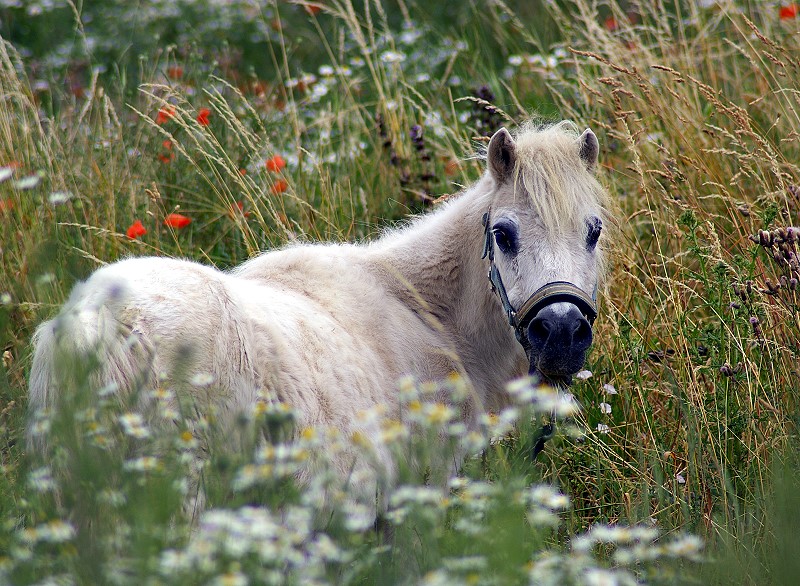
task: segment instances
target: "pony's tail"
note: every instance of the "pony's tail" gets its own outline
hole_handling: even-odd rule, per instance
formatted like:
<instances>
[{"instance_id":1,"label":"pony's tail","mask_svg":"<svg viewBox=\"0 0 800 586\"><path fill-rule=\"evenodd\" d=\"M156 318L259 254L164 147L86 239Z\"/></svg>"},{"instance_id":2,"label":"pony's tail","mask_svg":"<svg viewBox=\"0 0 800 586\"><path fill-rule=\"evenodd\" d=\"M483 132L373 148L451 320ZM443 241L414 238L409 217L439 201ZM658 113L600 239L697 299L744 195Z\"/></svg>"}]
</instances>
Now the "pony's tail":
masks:
<instances>
[{"instance_id":1,"label":"pony's tail","mask_svg":"<svg viewBox=\"0 0 800 586\"><path fill-rule=\"evenodd\" d=\"M72 405L72 393L93 392L114 385L117 392L125 393L148 367L143 341L139 335L131 333L120 318L127 295L120 284L93 278L88 282L77 285L61 313L55 318L40 325L33 336L34 351L29 380L29 413L27 439L29 448L40 450L44 448L45 442L40 423L55 412L62 402L65 406Z\"/></svg>"}]
</instances>

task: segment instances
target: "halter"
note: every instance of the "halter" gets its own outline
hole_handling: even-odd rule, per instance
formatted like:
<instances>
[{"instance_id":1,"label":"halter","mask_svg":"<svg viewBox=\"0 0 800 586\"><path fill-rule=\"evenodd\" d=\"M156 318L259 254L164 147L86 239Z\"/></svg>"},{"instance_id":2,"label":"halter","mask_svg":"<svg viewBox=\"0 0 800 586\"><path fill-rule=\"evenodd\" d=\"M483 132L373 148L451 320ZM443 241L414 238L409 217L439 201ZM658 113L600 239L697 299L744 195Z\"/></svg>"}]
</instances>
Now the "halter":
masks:
<instances>
[{"instance_id":1,"label":"halter","mask_svg":"<svg viewBox=\"0 0 800 586\"><path fill-rule=\"evenodd\" d=\"M494 241L490 224L490 211L483 214L483 221L485 236L482 258L488 257L490 264L488 277L492 285L492 290L498 294L507 317L509 325L513 328L517 339L528 354L530 349L526 333L527 327L541 309L551 304L559 302L568 302L577 306L592 327L597 315L596 300L597 284L591 297L578 287L566 281L553 281L542 286L527 299L518 310L514 308L510 301L498 269L494 261Z\"/></svg>"},{"instance_id":2,"label":"halter","mask_svg":"<svg viewBox=\"0 0 800 586\"><path fill-rule=\"evenodd\" d=\"M527 299L517 311L510 301L498 269L494 261L494 240L490 226L490 212L486 211L482 219L485 235L482 258L488 257L490 264L488 277L492 285L492 290L498 294L510 325L513 329L516 337L530 359L531 347L526 332L528 326L542 308L553 303L568 302L576 305L592 327L597 315L596 301L597 289L596 283L591 297L576 286L566 281L553 281L542 286ZM542 426L531 452L531 459L535 460L544 447L545 443L555 435L555 416L553 412L549 421Z\"/></svg>"}]
</instances>

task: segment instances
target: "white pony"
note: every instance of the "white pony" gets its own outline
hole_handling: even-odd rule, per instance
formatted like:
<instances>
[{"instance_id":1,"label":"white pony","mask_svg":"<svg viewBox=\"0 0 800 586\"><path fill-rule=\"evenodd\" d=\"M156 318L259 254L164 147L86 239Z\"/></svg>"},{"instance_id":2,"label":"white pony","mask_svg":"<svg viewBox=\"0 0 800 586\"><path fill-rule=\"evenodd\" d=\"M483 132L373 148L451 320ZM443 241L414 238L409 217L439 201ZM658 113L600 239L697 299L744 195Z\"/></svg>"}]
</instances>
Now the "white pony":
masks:
<instances>
[{"instance_id":1,"label":"white pony","mask_svg":"<svg viewBox=\"0 0 800 586\"><path fill-rule=\"evenodd\" d=\"M37 328L30 382L30 407L33 411L56 408L59 400L59 354L65 347L74 356L100 352L98 386L115 382L123 398L134 386L181 385L199 410L210 409L227 426L266 393L294 407L298 429L308 426L335 427L347 435L359 430L369 438L378 430L361 428L355 414L382 404L390 413L398 408L397 380L409 374L421 380L442 380L455 371L468 379L475 396L463 415L470 425L477 411L501 409L508 380L528 373L563 381L582 368L592 337L595 292L602 265L597 243L606 194L594 176L599 147L596 136L588 129L581 134L568 122L545 127L525 126L513 137L503 128L492 137L487 151L487 171L479 181L435 210L368 244L300 244L265 253L226 273L185 259L131 258L103 267L75 288L60 315ZM345 474L351 463L338 461L337 467ZM189 375L205 372L201 385Z\"/></svg>"}]
</instances>

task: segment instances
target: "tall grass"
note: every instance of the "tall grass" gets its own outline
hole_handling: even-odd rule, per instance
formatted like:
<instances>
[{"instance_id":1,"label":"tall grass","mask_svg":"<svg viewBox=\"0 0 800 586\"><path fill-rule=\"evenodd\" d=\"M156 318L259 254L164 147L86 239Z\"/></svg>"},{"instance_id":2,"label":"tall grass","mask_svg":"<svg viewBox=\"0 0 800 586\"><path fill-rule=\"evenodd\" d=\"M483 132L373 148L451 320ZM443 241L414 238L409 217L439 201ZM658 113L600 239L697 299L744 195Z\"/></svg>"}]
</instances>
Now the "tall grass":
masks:
<instances>
[{"instance_id":1,"label":"tall grass","mask_svg":"<svg viewBox=\"0 0 800 586\"><path fill-rule=\"evenodd\" d=\"M270 41L252 69L233 51L205 55L182 46L153 49L122 74L90 68L66 85L38 71L8 42L0 50L0 165L9 176L0 183L0 329L4 343L0 385L0 483L0 576L22 584L57 575L83 583L141 580L195 582L219 580L368 582L375 581L591 583L604 577L622 582L634 575L652 582L791 583L798 554L792 536L796 505L799 341L797 232L800 198L797 19L774 3L636 2L547 2L546 13L558 30L535 27L528 6L470 3L457 17L457 28L416 4L324 2L313 16L297 5L274 4L247 14ZM527 411L499 414L519 423L513 432L490 420L475 444L484 454L467 462L461 478L439 493L414 469L402 478L408 490L395 495L393 548L382 546L387 534L364 531L362 510L344 497L321 530L318 520L325 512L293 485L291 474L262 478L243 489L242 474L265 461L254 445L235 455L197 456L197 421L166 440L139 440L120 422L126 408L108 400L93 411L80 383L73 403L50 424L51 445L61 445L46 468L26 452L22 438L30 337L37 322L54 314L74 283L101 264L134 253L185 256L226 267L290 240L350 240L375 236L385 225L428 208L482 172L471 155L493 129L521 121L536 111L590 126L602 140L601 179L617 197L616 226L603 238L613 257L587 370L571 390L584 408L533 464L526 455L532 440ZM193 539L182 505L192 467L202 469L210 506L220 514L201 521ZM664 559L697 552L693 540L653 541L649 527L694 533L706 540L705 562L698 567ZM403 451L426 454L437 446L388 426ZM244 531L246 526L285 526L290 517L294 523L285 543ZM279 411L255 414L247 429L286 423ZM540 479L560 488L572 503L567 514L557 493L525 488ZM254 549L234 554L223 545L232 535ZM164 225L172 212L192 219L183 229ZM148 233L132 240L125 231L138 218ZM269 545L283 553L267 562L255 552ZM95 425L106 430L113 448L98 445ZM348 493L327 477L326 494ZM648 554L663 561L636 566ZM245 506L260 502L271 505L262 512Z\"/></svg>"}]
</instances>

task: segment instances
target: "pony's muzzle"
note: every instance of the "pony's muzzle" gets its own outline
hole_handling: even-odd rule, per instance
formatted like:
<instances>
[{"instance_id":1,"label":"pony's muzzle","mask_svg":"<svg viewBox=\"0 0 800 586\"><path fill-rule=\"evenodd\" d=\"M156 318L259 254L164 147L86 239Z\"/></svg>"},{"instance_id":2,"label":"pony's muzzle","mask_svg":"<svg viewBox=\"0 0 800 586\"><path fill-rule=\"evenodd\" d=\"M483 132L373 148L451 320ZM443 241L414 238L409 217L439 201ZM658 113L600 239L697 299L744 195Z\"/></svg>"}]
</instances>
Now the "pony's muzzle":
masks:
<instances>
[{"instance_id":1,"label":"pony's muzzle","mask_svg":"<svg viewBox=\"0 0 800 586\"><path fill-rule=\"evenodd\" d=\"M565 378L580 371L584 364L587 350L591 345L593 337L591 325L576 305L568 302L558 302L546 306L539 311L527 326L526 333L530 347L531 371L537 371L549 378Z\"/></svg>"}]
</instances>

